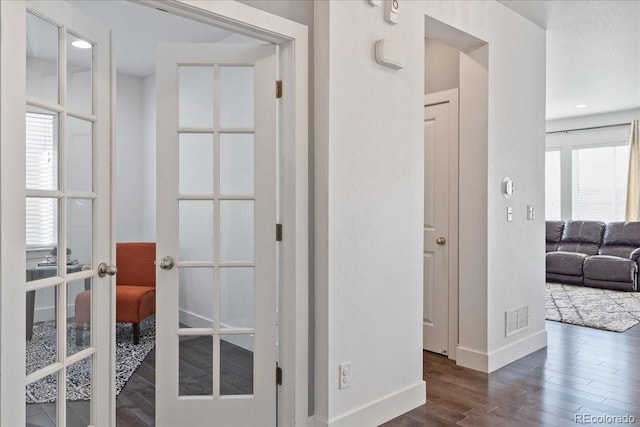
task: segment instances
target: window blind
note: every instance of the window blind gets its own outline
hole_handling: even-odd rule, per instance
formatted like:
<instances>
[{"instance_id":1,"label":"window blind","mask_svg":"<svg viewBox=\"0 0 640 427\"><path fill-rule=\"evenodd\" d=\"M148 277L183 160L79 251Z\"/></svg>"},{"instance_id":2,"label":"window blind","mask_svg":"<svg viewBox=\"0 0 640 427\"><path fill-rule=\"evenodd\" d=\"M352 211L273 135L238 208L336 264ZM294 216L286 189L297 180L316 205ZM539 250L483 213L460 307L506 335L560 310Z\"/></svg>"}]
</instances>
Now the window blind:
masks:
<instances>
[{"instance_id":1,"label":"window blind","mask_svg":"<svg viewBox=\"0 0 640 427\"><path fill-rule=\"evenodd\" d=\"M605 222L625 220L625 211L629 148L625 145L605 146L582 148L576 148L572 150L572 219L581 220L597 220Z\"/></svg>"},{"instance_id":2,"label":"window blind","mask_svg":"<svg viewBox=\"0 0 640 427\"><path fill-rule=\"evenodd\" d=\"M26 112L26 146L25 150L26 162L26 189L53 190L57 189L58 160L57 151L58 134L57 115L53 114ZM30 198L26 199L26 247L48 247L57 245L58 202L56 198Z\"/></svg>"}]
</instances>

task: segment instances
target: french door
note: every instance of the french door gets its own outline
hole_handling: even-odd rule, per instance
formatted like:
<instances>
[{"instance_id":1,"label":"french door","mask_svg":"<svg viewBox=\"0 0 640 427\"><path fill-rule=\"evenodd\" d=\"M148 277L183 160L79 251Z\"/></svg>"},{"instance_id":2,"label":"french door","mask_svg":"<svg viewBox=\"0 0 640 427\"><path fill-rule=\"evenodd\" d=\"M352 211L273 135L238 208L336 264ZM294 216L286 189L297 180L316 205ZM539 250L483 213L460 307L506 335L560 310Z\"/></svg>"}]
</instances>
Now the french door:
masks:
<instances>
[{"instance_id":1,"label":"french door","mask_svg":"<svg viewBox=\"0 0 640 427\"><path fill-rule=\"evenodd\" d=\"M156 423L163 426L266 426L276 424L275 372L276 354L276 252L275 229L276 208L275 91L275 45L160 44L157 51L157 247L158 254L157 301Z\"/></svg>"},{"instance_id":2,"label":"french door","mask_svg":"<svg viewBox=\"0 0 640 427\"><path fill-rule=\"evenodd\" d=\"M26 424L72 426L109 425L112 405L111 334L112 328L110 278L99 275L99 264L111 260L110 147L111 130L110 41L107 29L74 11L69 3L58 1L1 1L0 6L1 46L1 149L0 272L2 342L0 360L2 366L0 424L10 426Z\"/></svg>"}]
</instances>

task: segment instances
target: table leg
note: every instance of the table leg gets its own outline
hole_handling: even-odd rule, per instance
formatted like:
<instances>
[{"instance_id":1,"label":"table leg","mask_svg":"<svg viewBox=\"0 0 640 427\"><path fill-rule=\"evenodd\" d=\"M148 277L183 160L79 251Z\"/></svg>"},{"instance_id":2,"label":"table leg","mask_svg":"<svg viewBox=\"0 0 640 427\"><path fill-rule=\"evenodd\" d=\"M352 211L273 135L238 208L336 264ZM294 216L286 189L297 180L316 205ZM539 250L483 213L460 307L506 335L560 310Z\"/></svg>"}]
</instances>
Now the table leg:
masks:
<instances>
[{"instance_id":1,"label":"table leg","mask_svg":"<svg viewBox=\"0 0 640 427\"><path fill-rule=\"evenodd\" d=\"M31 340L33 335L34 312L35 300L35 291L27 291L26 294L26 340Z\"/></svg>"}]
</instances>

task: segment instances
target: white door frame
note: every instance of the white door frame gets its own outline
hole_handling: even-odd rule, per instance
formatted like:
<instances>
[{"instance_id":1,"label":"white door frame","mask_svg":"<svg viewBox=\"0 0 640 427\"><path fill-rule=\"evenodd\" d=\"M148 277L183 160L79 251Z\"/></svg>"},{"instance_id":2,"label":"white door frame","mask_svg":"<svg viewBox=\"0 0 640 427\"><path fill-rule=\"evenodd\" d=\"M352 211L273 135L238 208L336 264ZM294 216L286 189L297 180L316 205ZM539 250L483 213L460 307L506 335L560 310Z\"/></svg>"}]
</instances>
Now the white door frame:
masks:
<instances>
[{"instance_id":1,"label":"white door frame","mask_svg":"<svg viewBox=\"0 0 640 427\"><path fill-rule=\"evenodd\" d=\"M279 135L278 160L278 208L277 219L283 226L283 238L279 248L279 331L278 364L283 370L283 384L278 391L278 423L283 426L304 425L313 423L308 415L308 297L308 252L309 248L308 233L308 30L306 26L237 2L190 0L165 1L161 0L132 0L145 5L162 9L178 15L225 28L279 45L279 79L283 81L283 97L278 101L278 131Z\"/></svg>"},{"instance_id":2,"label":"white door frame","mask_svg":"<svg viewBox=\"0 0 640 427\"><path fill-rule=\"evenodd\" d=\"M449 207L449 228L447 242L449 249L449 315L448 358L456 361L456 354L459 338L459 271L458 267L459 261L459 144L459 89L451 89L425 95L424 100L425 106L445 103L450 103L451 109L454 113L450 115L449 126Z\"/></svg>"}]
</instances>

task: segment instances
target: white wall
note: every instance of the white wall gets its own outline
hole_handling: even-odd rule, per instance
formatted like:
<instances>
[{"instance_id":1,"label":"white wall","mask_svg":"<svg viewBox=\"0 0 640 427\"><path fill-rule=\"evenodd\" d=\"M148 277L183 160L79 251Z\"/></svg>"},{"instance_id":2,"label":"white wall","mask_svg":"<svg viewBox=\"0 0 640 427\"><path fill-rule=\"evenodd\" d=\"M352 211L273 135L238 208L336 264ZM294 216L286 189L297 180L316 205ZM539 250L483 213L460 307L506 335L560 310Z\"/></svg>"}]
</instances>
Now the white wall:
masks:
<instances>
[{"instance_id":1,"label":"white wall","mask_svg":"<svg viewBox=\"0 0 640 427\"><path fill-rule=\"evenodd\" d=\"M143 79L143 95L142 118L143 131L142 140L142 215L143 219L142 228L142 239L145 241L156 241L156 80L154 74Z\"/></svg>"},{"instance_id":2,"label":"white wall","mask_svg":"<svg viewBox=\"0 0 640 427\"><path fill-rule=\"evenodd\" d=\"M425 42L425 94L433 93L456 88L459 88L460 60L460 50L456 48L432 39L426 37Z\"/></svg>"},{"instance_id":3,"label":"white wall","mask_svg":"<svg viewBox=\"0 0 640 427\"><path fill-rule=\"evenodd\" d=\"M421 237L423 188L422 139L422 94L424 86L425 14L487 42L486 46L467 53L466 69L485 75L489 104L485 104L484 135L482 139L482 108L471 112L472 119L461 125L461 248L465 226L468 259L461 255L461 345L466 344L476 368L491 371L547 344L544 328L544 276L543 215L527 222L524 215L527 202L541 209L543 202L544 150L545 32L496 2L413 1L403 3L399 25L390 25L383 21L383 8L371 8L367 2L315 2L315 58L316 70L316 114L316 334L316 418L334 425L374 425L424 402L421 349L422 286ZM406 69L394 71L374 63L373 43L385 37L405 47ZM531 315L528 330L514 336L504 337L504 310L528 303ZM514 206L514 222L506 223L506 201L500 193L500 181L507 174L516 182L516 195L508 202ZM352 387L338 390L338 363L352 362ZM476 96L472 87L464 87L462 75L460 85L470 99ZM481 296L476 299L462 297L465 288ZM472 129L480 132L480 138L469 137ZM465 270L466 262L479 268ZM468 313L482 313L479 317L469 318ZM320 230L327 228L326 241Z\"/></svg>"},{"instance_id":4,"label":"white wall","mask_svg":"<svg viewBox=\"0 0 640 427\"><path fill-rule=\"evenodd\" d=\"M115 181L116 189L116 241L143 241L143 225L148 221L143 216L143 127L143 79L122 74L117 74L116 108L116 133L115 137L116 147Z\"/></svg>"}]
</instances>

